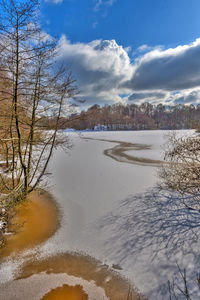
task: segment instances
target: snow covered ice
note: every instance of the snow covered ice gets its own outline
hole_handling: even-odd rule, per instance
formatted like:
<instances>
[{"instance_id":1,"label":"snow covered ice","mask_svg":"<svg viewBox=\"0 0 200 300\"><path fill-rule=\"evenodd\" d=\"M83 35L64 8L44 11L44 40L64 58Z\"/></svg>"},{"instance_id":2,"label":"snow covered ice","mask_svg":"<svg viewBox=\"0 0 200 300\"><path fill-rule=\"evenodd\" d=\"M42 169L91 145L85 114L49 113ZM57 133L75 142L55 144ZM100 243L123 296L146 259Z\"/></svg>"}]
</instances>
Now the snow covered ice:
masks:
<instances>
[{"instance_id":1,"label":"snow covered ice","mask_svg":"<svg viewBox=\"0 0 200 300\"><path fill-rule=\"evenodd\" d=\"M85 132L78 134L74 132L61 133L69 136L73 147L67 153L61 149L57 149L53 156L49 169L52 174L49 184L52 193L58 202L62 213L61 227L54 236L42 245L40 249L44 256L70 251L79 251L90 255L110 265L118 265L123 269L119 272L134 282L136 286L152 300L167 299L168 288L167 281L177 277L179 281L177 264L182 268L186 268L188 277L193 283L198 272L199 248L199 215L193 211L188 212L177 195L157 189L156 185L158 180L157 167L136 165L132 163L118 162L111 158L104 155L104 151L116 145L108 140L122 141L134 143L151 145L150 149L130 152L131 155L158 160L163 160L163 151L162 147L166 139L167 131L128 131L124 132ZM199 296L197 290L192 286L193 293L197 300ZM181 131L181 134L188 134L188 131Z\"/></svg>"}]
</instances>

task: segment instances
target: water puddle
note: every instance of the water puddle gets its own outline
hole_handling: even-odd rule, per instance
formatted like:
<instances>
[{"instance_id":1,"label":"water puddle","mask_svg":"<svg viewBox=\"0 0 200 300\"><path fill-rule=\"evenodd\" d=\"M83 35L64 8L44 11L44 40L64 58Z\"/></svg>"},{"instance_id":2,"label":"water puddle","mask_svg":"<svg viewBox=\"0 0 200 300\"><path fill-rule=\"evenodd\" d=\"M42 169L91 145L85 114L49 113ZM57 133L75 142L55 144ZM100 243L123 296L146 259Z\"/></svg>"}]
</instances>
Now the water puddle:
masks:
<instances>
[{"instance_id":1,"label":"water puddle","mask_svg":"<svg viewBox=\"0 0 200 300\"><path fill-rule=\"evenodd\" d=\"M52 290L44 296L41 300L88 300L88 295L84 292L82 287L79 285L77 285L73 287L67 285L63 285L63 286Z\"/></svg>"},{"instance_id":2,"label":"water puddle","mask_svg":"<svg viewBox=\"0 0 200 300\"><path fill-rule=\"evenodd\" d=\"M18 275L18 280L27 279L36 274L43 274L43 273L51 275L67 274L68 276L72 276L76 278L81 278L83 281L92 282L94 283L94 290L99 288L105 291L106 298L101 299L118 299L122 300L127 299L136 300L143 299L139 292L124 278L118 273L112 269L107 265L103 264L90 256L82 255L78 253L67 253L39 260L30 260L23 265ZM46 298L49 299L54 299L52 298Z\"/></svg>"},{"instance_id":3,"label":"water puddle","mask_svg":"<svg viewBox=\"0 0 200 300\"><path fill-rule=\"evenodd\" d=\"M43 272L41 273L32 275L26 278L14 280L1 285L1 300L23 300L21 299L30 300L44 300L53 299L60 300L58 299L81 300L92 300L96 299L103 300L110 300L106 296L103 288L96 286L93 281L87 281L79 277L72 276L65 273L53 274L54 273L48 274Z\"/></svg>"},{"instance_id":4,"label":"water puddle","mask_svg":"<svg viewBox=\"0 0 200 300\"><path fill-rule=\"evenodd\" d=\"M18 205L14 213L14 217L12 218L12 222L9 231L13 233L6 236L6 246L1 250L0 257L6 257L14 253L18 253L26 249L31 248L43 242L49 238L55 233L59 226L59 215L57 206L55 202L51 196L46 192L39 191L35 191L29 195L27 201L23 202L22 204Z\"/></svg>"},{"instance_id":5,"label":"water puddle","mask_svg":"<svg viewBox=\"0 0 200 300\"><path fill-rule=\"evenodd\" d=\"M136 289L132 288L128 281L126 280L108 266L95 259L88 256L77 253L69 253L59 254L53 257L39 258L39 250L36 257L35 253L23 258L22 250L30 249L43 242L53 235L59 227L59 210L53 198L47 192L38 191L31 194L28 199L17 207L10 228L11 231L15 231L15 234L8 235L6 238L6 245L1 254L1 258L5 258L12 254L9 258L16 259L14 255L18 254L17 258L22 258L22 262L15 272L13 280L5 282L1 286L1 300L9 300L13 299L18 300L24 299L35 300L63 299L78 300L102 299L106 300L111 299L117 299L121 300L125 299L136 300L142 299Z\"/></svg>"}]
</instances>

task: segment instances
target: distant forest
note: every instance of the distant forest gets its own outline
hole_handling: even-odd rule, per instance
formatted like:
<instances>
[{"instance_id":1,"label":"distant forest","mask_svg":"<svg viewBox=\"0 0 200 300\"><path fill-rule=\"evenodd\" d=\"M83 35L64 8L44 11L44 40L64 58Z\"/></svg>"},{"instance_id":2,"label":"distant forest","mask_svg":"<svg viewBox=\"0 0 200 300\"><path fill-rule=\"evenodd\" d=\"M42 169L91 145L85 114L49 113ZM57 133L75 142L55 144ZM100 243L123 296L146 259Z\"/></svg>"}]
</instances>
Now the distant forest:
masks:
<instances>
[{"instance_id":1,"label":"distant forest","mask_svg":"<svg viewBox=\"0 0 200 300\"><path fill-rule=\"evenodd\" d=\"M83 111L79 114L73 114L67 118L62 118L59 127L63 129L68 128L73 128L77 130L82 130L86 129L95 130L136 130L159 129L181 129L200 128L200 103L196 106L192 105L184 105L180 104L172 106L164 106L163 104L153 105L147 102L140 105L132 104L124 105L120 104L116 104L109 106L105 106L101 107L96 104L90 107L87 111ZM52 119L43 120L43 124L46 127L51 127Z\"/></svg>"}]
</instances>

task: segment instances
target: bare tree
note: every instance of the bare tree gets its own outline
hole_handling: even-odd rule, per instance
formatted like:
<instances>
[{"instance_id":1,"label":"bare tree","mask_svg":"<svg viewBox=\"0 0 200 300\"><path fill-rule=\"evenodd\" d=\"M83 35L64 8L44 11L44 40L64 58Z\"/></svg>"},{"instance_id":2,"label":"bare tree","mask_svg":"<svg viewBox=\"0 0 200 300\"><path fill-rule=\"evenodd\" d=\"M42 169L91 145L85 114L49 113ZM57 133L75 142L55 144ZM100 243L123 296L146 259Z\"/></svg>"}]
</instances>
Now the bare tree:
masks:
<instances>
[{"instance_id":1,"label":"bare tree","mask_svg":"<svg viewBox=\"0 0 200 300\"><path fill-rule=\"evenodd\" d=\"M167 163L161 169L159 173L162 180L162 185L172 190L178 191L182 197L185 205L190 209L200 210L200 136L196 134L191 136L183 137L178 137L176 133L172 133L169 138L167 143L167 147L165 150L165 159Z\"/></svg>"},{"instance_id":2,"label":"bare tree","mask_svg":"<svg viewBox=\"0 0 200 300\"><path fill-rule=\"evenodd\" d=\"M192 297L190 292L191 286L190 288L190 283L187 277L186 270L184 267L183 271L177 263L178 272L179 271L180 283L177 283L177 279L172 281L173 282L168 281L169 300L174 300L183 299L190 300L194 300L194 299L193 295ZM198 277L194 283L197 290L200 290L199 279L199 275Z\"/></svg>"},{"instance_id":3,"label":"bare tree","mask_svg":"<svg viewBox=\"0 0 200 300\"><path fill-rule=\"evenodd\" d=\"M57 133L59 121L68 99L73 96L75 89L70 73L65 70L62 66L58 66L55 59L57 54L56 41L43 32L39 26L38 13L39 6L37 0L7 0L9 1L0 0L0 50L1 54L0 63L0 80L8 83L9 87L7 88L1 86L0 91L0 105L3 109L3 104L9 107L9 113L5 115L6 124L5 128L0 128L0 145L1 149L0 154L3 156L6 163L6 172L0 174L1 186L6 195L7 199L17 201L24 197L39 185L46 172L48 164L54 148L58 143ZM46 116L54 116L55 120L53 130L44 133L40 126L40 120Z\"/></svg>"},{"instance_id":4,"label":"bare tree","mask_svg":"<svg viewBox=\"0 0 200 300\"><path fill-rule=\"evenodd\" d=\"M161 186L163 186L176 192L178 191L185 206L190 210L200 212L200 138L199 134L193 134L189 136L179 136L174 132L170 134L167 142L165 152L165 159L167 163L163 165L159 172L162 180ZM186 275L186 269L182 270L178 264L177 266L182 282L183 288L177 283L177 279L172 282L168 281L169 293L169 299L185 299L190 300L194 299L191 295L191 280L188 279ZM199 275L197 279L198 287L199 285Z\"/></svg>"}]
</instances>

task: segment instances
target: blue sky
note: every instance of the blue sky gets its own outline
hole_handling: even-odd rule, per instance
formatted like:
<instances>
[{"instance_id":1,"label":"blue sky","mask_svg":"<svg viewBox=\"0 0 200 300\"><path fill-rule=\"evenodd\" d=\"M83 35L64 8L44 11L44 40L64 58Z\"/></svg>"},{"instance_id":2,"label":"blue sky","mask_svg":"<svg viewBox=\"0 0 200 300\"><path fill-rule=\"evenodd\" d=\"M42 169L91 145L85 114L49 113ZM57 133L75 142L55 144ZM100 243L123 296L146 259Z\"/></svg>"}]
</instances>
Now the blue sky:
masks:
<instances>
[{"instance_id":1,"label":"blue sky","mask_svg":"<svg viewBox=\"0 0 200 300\"><path fill-rule=\"evenodd\" d=\"M41 2L42 26L45 31L59 40L60 58L71 68L80 88L80 97L85 98L88 104L99 103L99 104L134 101L138 102L149 101L153 103L161 102L169 104L178 103L198 103L200 98L199 84L200 76L198 69L200 56L200 19L199 15L200 9L200 0L44 0Z\"/></svg>"},{"instance_id":2,"label":"blue sky","mask_svg":"<svg viewBox=\"0 0 200 300\"><path fill-rule=\"evenodd\" d=\"M101 5L97 6L98 1L92 0L64 0L56 5L54 1L43 2L42 9L44 25L46 30L53 35L58 36L65 33L72 42L89 42L95 39L115 39L119 45L130 46L134 49L143 44L147 44L151 46L162 45L166 47L173 46L190 42L200 36L200 0L119 0L113 1L113 4L103 4L109 1L102 1Z\"/></svg>"}]
</instances>

